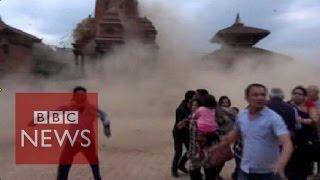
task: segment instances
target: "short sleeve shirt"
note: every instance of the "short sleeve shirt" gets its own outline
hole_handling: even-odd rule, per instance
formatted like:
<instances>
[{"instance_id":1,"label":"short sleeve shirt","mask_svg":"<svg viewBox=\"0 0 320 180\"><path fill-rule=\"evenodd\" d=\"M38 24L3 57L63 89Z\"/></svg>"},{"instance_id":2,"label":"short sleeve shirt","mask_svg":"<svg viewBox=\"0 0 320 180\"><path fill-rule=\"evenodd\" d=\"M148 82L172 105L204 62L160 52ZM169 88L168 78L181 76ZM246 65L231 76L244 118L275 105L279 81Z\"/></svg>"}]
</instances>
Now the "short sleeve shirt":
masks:
<instances>
[{"instance_id":1,"label":"short sleeve shirt","mask_svg":"<svg viewBox=\"0 0 320 180\"><path fill-rule=\"evenodd\" d=\"M277 160L280 153L280 145L278 140L278 136L289 134L287 127L283 119L275 112L267 107L265 107L255 119L250 119L248 109L243 110L238 114L235 129L240 131L242 137L243 145L243 152L241 164L241 168L244 172L249 173L272 173L271 167Z\"/></svg>"}]
</instances>

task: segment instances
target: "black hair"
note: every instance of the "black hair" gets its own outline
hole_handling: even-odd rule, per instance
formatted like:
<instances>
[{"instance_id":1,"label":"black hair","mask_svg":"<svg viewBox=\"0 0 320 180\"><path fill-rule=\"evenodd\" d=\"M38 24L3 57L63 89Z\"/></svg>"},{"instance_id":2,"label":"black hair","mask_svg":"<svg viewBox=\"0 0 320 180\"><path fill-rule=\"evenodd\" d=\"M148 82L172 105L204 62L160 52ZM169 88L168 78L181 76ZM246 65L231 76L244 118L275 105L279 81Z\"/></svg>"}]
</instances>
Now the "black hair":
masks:
<instances>
[{"instance_id":1,"label":"black hair","mask_svg":"<svg viewBox=\"0 0 320 180\"><path fill-rule=\"evenodd\" d=\"M200 102L201 106L203 106L211 109L216 108L217 104L215 97L213 95L207 94L209 95L206 95L200 98Z\"/></svg>"},{"instance_id":2,"label":"black hair","mask_svg":"<svg viewBox=\"0 0 320 180\"><path fill-rule=\"evenodd\" d=\"M225 96L221 96L218 101L218 104L221 106L224 100L227 100L229 104L230 107L231 105L231 99L230 101L229 97Z\"/></svg>"},{"instance_id":3,"label":"black hair","mask_svg":"<svg viewBox=\"0 0 320 180\"><path fill-rule=\"evenodd\" d=\"M306 88L305 88L302 86L298 86L294 88L291 93L294 94L292 93L296 90L301 90L302 91L304 96L307 96L307 92Z\"/></svg>"},{"instance_id":4,"label":"black hair","mask_svg":"<svg viewBox=\"0 0 320 180\"><path fill-rule=\"evenodd\" d=\"M196 93L195 91L191 90L190 90L186 92L185 95L185 100L191 100L194 96Z\"/></svg>"},{"instance_id":5,"label":"black hair","mask_svg":"<svg viewBox=\"0 0 320 180\"><path fill-rule=\"evenodd\" d=\"M197 89L196 92L201 96L209 95L209 93L207 89Z\"/></svg>"},{"instance_id":6,"label":"black hair","mask_svg":"<svg viewBox=\"0 0 320 180\"><path fill-rule=\"evenodd\" d=\"M73 93L77 93L78 91L82 91L87 92L86 88L85 88L81 86L78 86L73 89Z\"/></svg>"},{"instance_id":7,"label":"black hair","mask_svg":"<svg viewBox=\"0 0 320 180\"><path fill-rule=\"evenodd\" d=\"M245 95L248 96L249 96L249 94L252 88L255 87L259 87L264 88L266 92L268 91L267 87L265 85L257 83L253 83L253 84L248 85L246 89L245 90Z\"/></svg>"}]
</instances>

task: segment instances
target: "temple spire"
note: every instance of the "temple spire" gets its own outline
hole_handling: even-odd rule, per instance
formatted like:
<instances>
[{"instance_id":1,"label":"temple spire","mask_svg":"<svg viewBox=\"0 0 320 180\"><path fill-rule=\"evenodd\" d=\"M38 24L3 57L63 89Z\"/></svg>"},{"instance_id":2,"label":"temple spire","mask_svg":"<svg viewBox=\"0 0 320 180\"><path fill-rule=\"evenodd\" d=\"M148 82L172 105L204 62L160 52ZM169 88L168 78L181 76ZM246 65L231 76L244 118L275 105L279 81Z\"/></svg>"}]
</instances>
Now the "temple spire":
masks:
<instances>
[{"instance_id":1,"label":"temple spire","mask_svg":"<svg viewBox=\"0 0 320 180\"><path fill-rule=\"evenodd\" d=\"M240 24L241 22L240 13L237 13L236 19L235 20L235 24Z\"/></svg>"},{"instance_id":2,"label":"temple spire","mask_svg":"<svg viewBox=\"0 0 320 180\"><path fill-rule=\"evenodd\" d=\"M250 47L256 44L257 42L265 37L271 33L267 30L262 29L254 27L247 26L242 23L240 17L239 13L238 13L235 20L234 24L226 28L219 30L216 34L212 39L211 42L215 43L219 43L223 45L237 47L241 46L244 47Z\"/></svg>"}]
</instances>

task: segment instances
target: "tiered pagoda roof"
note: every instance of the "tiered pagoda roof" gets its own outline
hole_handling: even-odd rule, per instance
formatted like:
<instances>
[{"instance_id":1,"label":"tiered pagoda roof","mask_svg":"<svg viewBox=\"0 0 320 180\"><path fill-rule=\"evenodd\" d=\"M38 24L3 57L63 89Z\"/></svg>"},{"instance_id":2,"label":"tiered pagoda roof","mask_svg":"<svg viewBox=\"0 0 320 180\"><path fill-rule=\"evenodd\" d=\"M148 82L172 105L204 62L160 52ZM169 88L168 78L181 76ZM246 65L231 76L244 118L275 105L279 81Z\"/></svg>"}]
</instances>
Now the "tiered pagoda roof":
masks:
<instances>
[{"instance_id":1,"label":"tiered pagoda roof","mask_svg":"<svg viewBox=\"0 0 320 180\"><path fill-rule=\"evenodd\" d=\"M229 27L228 27L217 32L216 34L211 40L212 43L217 43L222 45L238 47L249 47L253 46L261 40L270 34L270 31L254 27L247 26L245 25L241 22L239 14L238 13L234 24Z\"/></svg>"}]
</instances>

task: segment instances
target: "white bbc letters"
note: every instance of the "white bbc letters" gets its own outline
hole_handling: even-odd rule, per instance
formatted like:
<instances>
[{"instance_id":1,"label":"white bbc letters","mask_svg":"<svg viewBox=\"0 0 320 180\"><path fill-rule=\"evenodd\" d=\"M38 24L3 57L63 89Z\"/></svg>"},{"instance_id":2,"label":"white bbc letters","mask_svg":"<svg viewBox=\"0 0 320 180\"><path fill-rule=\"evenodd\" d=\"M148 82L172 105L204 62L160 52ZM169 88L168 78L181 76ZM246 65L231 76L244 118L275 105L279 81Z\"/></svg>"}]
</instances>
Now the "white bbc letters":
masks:
<instances>
[{"instance_id":1,"label":"white bbc letters","mask_svg":"<svg viewBox=\"0 0 320 180\"><path fill-rule=\"evenodd\" d=\"M78 111L66 111L65 114L65 122L63 123L68 124L78 124L78 116L79 118L78 113Z\"/></svg>"},{"instance_id":2,"label":"white bbc letters","mask_svg":"<svg viewBox=\"0 0 320 180\"><path fill-rule=\"evenodd\" d=\"M48 122L48 116L47 111L34 111L34 124L47 124Z\"/></svg>"},{"instance_id":3,"label":"white bbc letters","mask_svg":"<svg viewBox=\"0 0 320 180\"><path fill-rule=\"evenodd\" d=\"M78 115L78 111L34 111L34 124L78 124L79 117Z\"/></svg>"}]
</instances>

